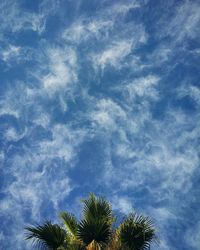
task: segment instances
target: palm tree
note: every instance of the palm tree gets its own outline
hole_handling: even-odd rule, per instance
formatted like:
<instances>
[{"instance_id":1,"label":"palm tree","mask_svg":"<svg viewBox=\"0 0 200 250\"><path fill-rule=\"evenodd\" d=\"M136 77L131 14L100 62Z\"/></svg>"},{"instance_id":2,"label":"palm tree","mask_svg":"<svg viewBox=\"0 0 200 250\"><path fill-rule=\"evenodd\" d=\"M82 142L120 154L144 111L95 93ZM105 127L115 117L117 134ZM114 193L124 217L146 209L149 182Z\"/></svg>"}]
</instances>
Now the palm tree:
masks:
<instances>
[{"instance_id":1,"label":"palm tree","mask_svg":"<svg viewBox=\"0 0 200 250\"><path fill-rule=\"evenodd\" d=\"M79 222L74 215L67 212L61 212L60 217L64 225L64 229L56 224L52 224L49 222L44 223L44 225L40 225L33 227L26 227L26 231L28 231L26 239L33 239L33 241L36 245L37 249L60 250L138 250L145 250L150 249L150 244L156 241L156 233L152 222L149 218L142 215L131 214L122 222L118 228L114 228L113 225L117 218L113 215L111 204L102 197L97 197L93 194L90 194L89 198L83 200L83 211L82 218Z\"/></svg>"}]
</instances>

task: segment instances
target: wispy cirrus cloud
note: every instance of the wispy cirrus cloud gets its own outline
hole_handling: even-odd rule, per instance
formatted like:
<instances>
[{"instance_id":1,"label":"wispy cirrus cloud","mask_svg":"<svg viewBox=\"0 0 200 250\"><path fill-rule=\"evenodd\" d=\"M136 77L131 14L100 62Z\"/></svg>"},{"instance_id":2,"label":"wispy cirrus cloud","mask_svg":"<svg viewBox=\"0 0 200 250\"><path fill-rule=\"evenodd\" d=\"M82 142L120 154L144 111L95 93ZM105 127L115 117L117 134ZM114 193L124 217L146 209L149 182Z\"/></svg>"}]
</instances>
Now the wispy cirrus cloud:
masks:
<instances>
[{"instance_id":1,"label":"wispy cirrus cloud","mask_svg":"<svg viewBox=\"0 0 200 250\"><path fill-rule=\"evenodd\" d=\"M132 82L127 84L122 91L124 91L125 98L131 102L134 102L136 97L143 98L147 98L155 100L159 98L159 94L157 89L156 88L158 84L159 79L157 76L149 75L149 76L136 79Z\"/></svg>"},{"instance_id":2,"label":"wispy cirrus cloud","mask_svg":"<svg viewBox=\"0 0 200 250\"><path fill-rule=\"evenodd\" d=\"M117 18L118 15L122 15L122 16L126 15L128 11L142 7L141 6L141 5L139 1L126 1L125 3L123 2L116 3L108 8L109 9L106 9L107 14L109 15L111 12L113 16Z\"/></svg>"},{"instance_id":3,"label":"wispy cirrus cloud","mask_svg":"<svg viewBox=\"0 0 200 250\"><path fill-rule=\"evenodd\" d=\"M96 109L91 113L91 120L98 125L104 129L108 130L108 131L117 129L118 125L116 124L119 124L120 120L126 119L126 114L124 111L118 104L111 100L107 99L108 100L104 99L97 101Z\"/></svg>"},{"instance_id":4,"label":"wispy cirrus cloud","mask_svg":"<svg viewBox=\"0 0 200 250\"><path fill-rule=\"evenodd\" d=\"M46 20L49 15L53 14L58 10L58 6L59 6L57 1L41 1L40 5L39 6L38 11L30 11L26 8L25 7L23 2L12 0L5 1L3 0L0 4L0 10L1 15L0 16L0 27L3 37L7 39L6 33L9 31L9 32L14 33L18 33L22 31L31 30L39 34L39 35L43 33L45 31L46 25Z\"/></svg>"},{"instance_id":5,"label":"wispy cirrus cloud","mask_svg":"<svg viewBox=\"0 0 200 250\"><path fill-rule=\"evenodd\" d=\"M14 58L18 57L20 54L20 47L14 46L15 45L10 45L7 49L3 50L1 54L2 54L2 60L6 62L8 62L8 61L13 59Z\"/></svg>"},{"instance_id":6,"label":"wispy cirrus cloud","mask_svg":"<svg viewBox=\"0 0 200 250\"><path fill-rule=\"evenodd\" d=\"M39 32L40 33L44 30L45 26L45 19L43 15L41 14L29 13L27 12L23 13L18 2L14 1L2 1L1 4L1 24L0 26L2 31L6 31L10 30L12 32L19 32L19 31L28 29Z\"/></svg>"},{"instance_id":7,"label":"wispy cirrus cloud","mask_svg":"<svg viewBox=\"0 0 200 250\"><path fill-rule=\"evenodd\" d=\"M186 235L186 239L189 243L194 249L198 249L198 243L200 239L200 226L198 222L195 227L195 228L192 229L188 231Z\"/></svg>"},{"instance_id":8,"label":"wispy cirrus cloud","mask_svg":"<svg viewBox=\"0 0 200 250\"><path fill-rule=\"evenodd\" d=\"M186 84L184 87L184 85L180 87L177 91L177 94L179 98L183 98L187 96L189 96L196 104L198 107L200 104L200 88L198 86L194 86L190 84L191 85L186 86Z\"/></svg>"},{"instance_id":9,"label":"wispy cirrus cloud","mask_svg":"<svg viewBox=\"0 0 200 250\"><path fill-rule=\"evenodd\" d=\"M122 213L124 214L128 214L132 212L133 212L133 208L132 201L128 198L124 196L118 197L120 196L115 195L112 199L112 206L114 210L116 209Z\"/></svg>"},{"instance_id":10,"label":"wispy cirrus cloud","mask_svg":"<svg viewBox=\"0 0 200 250\"><path fill-rule=\"evenodd\" d=\"M69 48L51 48L47 50L47 63L49 67L49 72L45 75L42 77L41 81L43 85L45 90L50 93L59 90L68 88L68 85L73 86L77 80L77 60L76 53L73 49Z\"/></svg>"},{"instance_id":11,"label":"wispy cirrus cloud","mask_svg":"<svg viewBox=\"0 0 200 250\"><path fill-rule=\"evenodd\" d=\"M175 43L178 43L183 42L184 39L191 38L195 38L199 36L198 27L200 23L199 11L200 9L199 5L195 2L185 1L184 3L176 6L174 14L172 18L167 26L165 26L163 33L160 33L164 36L171 36Z\"/></svg>"},{"instance_id":12,"label":"wispy cirrus cloud","mask_svg":"<svg viewBox=\"0 0 200 250\"><path fill-rule=\"evenodd\" d=\"M62 37L65 40L72 43L79 44L88 40L94 38L98 39L102 39L103 37L107 38L109 31L111 31L114 24L112 20L106 20L102 19L96 20L86 20L81 20L81 19L74 23L68 28L63 32Z\"/></svg>"},{"instance_id":13,"label":"wispy cirrus cloud","mask_svg":"<svg viewBox=\"0 0 200 250\"><path fill-rule=\"evenodd\" d=\"M108 48L98 55L99 54L94 54L92 57L92 59L93 63L96 68L100 67L102 71L107 65L109 65L117 69L120 68L123 63L124 59L131 53L132 42L130 41L120 41L113 44Z\"/></svg>"}]
</instances>

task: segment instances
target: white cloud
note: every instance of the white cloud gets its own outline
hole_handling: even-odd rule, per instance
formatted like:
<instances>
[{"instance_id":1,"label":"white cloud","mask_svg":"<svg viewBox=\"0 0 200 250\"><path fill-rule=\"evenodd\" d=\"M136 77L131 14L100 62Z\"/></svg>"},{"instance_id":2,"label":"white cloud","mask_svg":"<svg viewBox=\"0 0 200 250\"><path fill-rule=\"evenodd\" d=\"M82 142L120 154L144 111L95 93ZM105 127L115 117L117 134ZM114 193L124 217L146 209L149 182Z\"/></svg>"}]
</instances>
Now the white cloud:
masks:
<instances>
[{"instance_id":1,"label":"white cloud","mask_svg":"<svg viewBox=\"0 0 200 250\"><path fill-rule=\"evenodd\" d=\"M122 213L127 214L131 212L133 212L133 210L132 201L127 197L123 196L119 196L115 195L112 199L112 206L114 210L118 210Z\"/></svg>"},{"instance_id":2,"label":"white cloud","mask_svg":"<svg viewBox=\"0 0 200 250\"><path fill-rule=\"evenodd\" d=\"M15 86L14 89L12 85L3 93L2 94L2 98L0 102L0 115L10 115L16 118L17 119L19 119L25 114L26 108L28 105L29 107L33 100L28 97L26 92L27 90L24 84L25 83L20 82L16 80L15 82ZM24 103L26 103L26 106L24 106Z\"/></svg>"},{"instance_id":3,"label":"white cloud","mask_svg":"<svg viewBox=\"0 0 200 250\"><path fill-rule=\"evenodd\" d=\"M36 174L33 172L29 172L29 177L26 176L25 179L21 178L18 174L16 176L18 180L13 182L6 191L12 201L12 207L11 207L5 203L4 208L8 214L12 214L12 210L15 209L20 214L21 204L22 202L26 204L26 208L31 212L31 216L33 220L39 219L41 214L41 208L42 204L47 197L49 202L52 201L55 211L59 203L59 202L66 198L72 190L73 186L69 180L66 176L61 177L57 178L56 175L52 181L50 177L49 179L49 174L44 172L41 174Z\"/></svg>"},{"instance_id":4,"label":"white cloud","mask_svg":"<svg viewBox=\"0 0 200 250\"><path fill-rule=\"evenodd\" d=\"M2 163L4 161L5 155L3 151L0 151L0 163Z\"/></svg>"},{"instance_id":5,"label":"white cloud","mask_svg":"<svg viewBox=\"0 0 200 250\"><path fill-rule=\"evenodd\" d=\"M14 127L11 127L9 128L5 131L4 138L6 141L17 141L21 139L25 136L26 132L26 130L22 133L20 133L17 131L16 130Z\"/></svg>"},{"instance_id":6,"label":"white cloud","mask_svg":"<svg viewBox=\"0 0 200 250\"><path fill-rule=\"evenodd\" d=\"M115 130L120 122L121 119L122 123L126 118L126 114L124 110L116 103L110 99L102 99L98 101L97 102L97 103L94 111L91 112L90 117L90 118L94 123L107 130Z\"/></svg>"},{"instance_id":7,"label":"white cloud","mask_svg":"<svg viewBox=\"0 0 200 250\"><path fill-rule=\"evenodd\" d=\"M66 163L68 167L73 166L78 149L87 132L83 129L72 129L69 124L57 124L53 125L51 120L53 114L45 109L44 103L41 103L41 95L44 101L46 96L35 88L31 88L23 83L18 83L15 88L9 88L4 94L1 102L2 110L2 115L15 115L15 121L19 126L15 127L10 124L4 128L3 136L5 141L9 142L9 146L5 147L6 155L2 152L2 161L9 161L8 173L15 178L2 192L6 192L7 198L1 204L1 211L12 216L12 214L16 214L16 224L24 226L24 221L20 219L24 210L28 209L33 220L40 219L41 206L46 196L51 201L55 210L62 199L66 198L73 188L73 184L70 181L67 175ZM75 63L73 56L66 59L70 67ZM21 146L17 145L13 146L13 142L17 142L22 139L24 139ZM13 153L19 147L21 153ZM7 153L12 152L12 155L8 160ZM58 172L55 177L51 179L54 172ZM23 208L21 204L25 204ZM42 134L39 133L40 129ZM41 126L43 127L41 131Z\"/></svg>"},{"instance_id":8,"label":"white cloud","mask_svg":"<svg viewBox=\"0 0 200 250\"><path fill-rule=\"evenodd\" d=\"M66 125L56 125L54 126L46 124L47 128L53 135L47 138L34 137L34 125L28 128L28 132L24 133L25 139L29 145L24 144L19 154L17 153L8 159L9 169L7 170L14 179L12 181L8 186L3 187L1 191L6 194L6 199L3 199L0 205L1 215L12 218L15 217L15 225L10 233L16 235L15 239L20 248L24 242L21 238L21 234L23 234L24 227L27 222L23 216L23 212L27 212L30 216L29 220L37 222L43 219L41 213L44 209L44 202L48 201L56 212L59 210L59 205L62 200L67 198L70 193L74 188L74 186L67 174L70 167L74 166L75 157L78 151L78 148L83 140L86 133L86 131L79 129L77 130L73 129ZM7 133L7 140L16 140L20 136L14 129L10 128ZM12 150L12 146L10 146L7 151Z\"/></svg>"},{"instance_id":9,"label":"white cloud","mask_svg":"<svg viewBox=\"0 0 200 250\"><path fill-rule=\"evenodd\" d=\"M14 220L16 222L12 225L12 229L9 231L9 235L4 236L12 242L13 235L15 235L15 244L19 249L26 244L24 240L24 227L28 224L22 213L26 213L30 216L29 221L30 224L30 220L38 223L44 220L41 216L41 212L44 208L44 204L45 200L53 203L54 209L57 210L59 202L67 197L73 188L67 177L63 175L62 177L57 175L52 179L48 177L50 177L50 173L37 174L26 166L20 165L24 169L19 173L14 173L16 178L15 179L6 190L1 190L6 192L6 199L2 200L0 206L1 214L7 218Z\"/></svg>"},{"instance_id":10,"label":"white cloud","mask_svg":"<svg viewBox=\"0 0 200 250\"><path fill-rule=\"evenodd\" d=\"M111 87L111 90L121 98L120 102L126 111L127 117L124 126L128 128L129 131L134 134L141 132L141 128L143 128L144 124L150 122L152 118L151 110L152 104L155 104L160 98L160 94L158 90L159 88L160 80L158 76L154 75L148 75L145 77L140 77L133 80L128 80L117 85ZM130 151L128 155L131 155ZM127 148L130 146L126 147Z\"/></svg>"},{"instance_id":11,"label":"white cloud","mask_svg":"<svg viewBox=\"0 0 200 250\"><path fill-rule=\"evenodd\" d=\"M15 84L16 84L14 89L12 86L12 84L3 94L2 92L2 97L0 101L0 115L7 115L12 116L17 119L20 119L23 110L23 115L26 108L23 104L25 102L27 106L30 101L31 100L28 100L26 93L26 88L25 88L23 83L19 82L16 79Z\"/></svg>"},{"instance_id":12,"label":"white cloud","mask_svg":"<svg viewBox=\"0 0 200 250\"><path fill-rule=\"evenodd\" d=\"M147 77L143 77L136 79L132 82L128 84L124 87L124 92L126 96L127 99L131 101L135 100L136 97L145 98L149 98L155 100L157 100L159 96L159 94L156 88L158 84L159 79L157 76L149 75Z\"/></svg>"},{"instance_id":13,"label":"white cloud","mask_svg":"<svg viewBox=\"0 0 200 250\"><path fill-rule=\"evenodd\" d=\"M89 42L92 46L85 46L86 51L85 52L88 59L92 61L94 68L104 70L108 66L118 69L125 66L129 67L132 62L133 65L136 61L136 55L131 55L134 49L147 42L148 36L142 24L135 23L134 21L125 24L122 22L119 27L118 19L125 16L129 10L140 7L139 1L128 1L125 3L117 3L99 10L96 12L95 16L91 16L90 18L82 17L75 22L62 33L62 37L66 42L77 46L81 45L82 46ZM130 54L132 58L125 62L125 60ZM138 69L142 67L142 64ZM104 48L100 50L99 48Z\"/></svg>"},{"instance_id":14,"label":"white cloud","mask_svg":"<svg viewBox=\"0 0 200 250\"><path fill-rule=\"evenodd\" d=\"M93 19L92 21L90 20L79 20L71 25L71 27L70 27L63 32L62 37L64 40L72 42L76 44L86 41L89 39L96 38L98 39L107 38L110 30L112 29L113 25L113 21L111 20L104 20L98 19L100 20Z\"/></svg>"},{"instance_id":15,"label":"white cloud","mask_svg":"<svg viewBox=\"0 0 200 250\"><path fill-rule=\"evenodd\" d=\"M127 159L129 159L133 158L137 156L136 151L135 153L131 146L129 142L128 141L128 140L120 142L115 146L115 154L119 157Z\"/></svg>"},{"instance_id":16,"label":"white cloud","mask_svg":"<svg viewBox=\"0 0 200 250\"><path fill-rule=\"evenodd\" d=\"M113 5L101 9L96 12L94 17L92 16L89 18L80 18L76 22L72 23L72 25L63 32L62 36L66 41L70 41L76 44L86 41L93 38L98 39L96 40L101 39L101 41L108 39L110 35L110 32L113 31L115 23L115 19L119 18L119 16L125 16L129 10L140 7L140 5L138 1L129 1L125 3L117 3Z\"/></svg>"},{"instance_id":17,"label":"white cloud","mask_svg":"<svg viewBox=\"0 0 200 250\"><path fill-rule=\"evenodd\" d=\"M131 53L132 45L132 41L130 40L124 40L126 41L121 41L114 43L101 53L99 54L94 54L92 57L93 65L94 63L95 67L99 67L103 70L107 65L109 65L115 68L120 68L121 66L121 64L126 56L127 56Z\"/></svg>"},{"instance_id":18,"label":"white cloud","mask_svg":"<svg viewBox=\"0 0 200 250\"><path fill-rule=\"evenodd\" d=\"M191 181L194 171L198 168L199 162L197 150L198 144L196 139L198 136L199 131L195 128L187 134L179 133L180 129L188 125L187 117L177 113L169 113L164 120L159 122L147 119L144 124L148 124L148 129L142 125L140 120L135 119L138 129L136 133L129 125L134 116L130 117L127 123L123 123L123 128L119 125L117 126L116 131L121 131L112 138L112 147L109 143L107 149L109 153L106 158L107 163L103 175L108 186L113 187L114 184L116 192L123 190L131 190L144 185L149 188L149 192L154 195L156 200L165 199L172 199L175 192L180 191L183 193L187 193L193 185ZM122 131L130 135L127 137L122 137ZM118 157L117 160L113 166L112 159ZM192 142L188 142L189 137ZM183 150L183 144L185 149Z\"/></svg>"},{"instance_id":19,"label":"white cloud","mask_svg":"<svg viewBox=\"0 0 200 250\"><path fill-rule=\"evenodd\" d=\"M22 30L32 30L38 32L39 34L43 32L45 28L45 24L46 14L42 13L36 14L37 13L25 12L24 10L23 14L17 1L13 1L7 0L9 1L1 1L0 6L0 28L3 32L7 30L9 30L12 32L19 32Z\"/></svg>"},{"instance_id":20,"label":"white cloud","mask_svg":"<svg viewBox=\"0 0 200 250\"><path fill-rule=\"evenodd\" d=\"M156 47L154 51L150 54L147 56L148 60L146 63L146 67L159 67L165 63L167 63L174 54L173 53L173 47L169 45L163 45L161 42L161 45ZM169 68L169 65L167 65L166 70L168 66ZM172 64L171 67L173 66Z\"/></svg>"},{"instance_id":21,"label":"white cloud","mask_svg":"<svg viewBox=\"0 0 200 250\"><path fill-rule=\"evenodd\" d=\"M92 50L88 52L89 57L92 61L94 68L96 69L100 68L103 71L106 66L110 66L114 68L119 69L123 67L127 67L129 68L131 64L139 63L137 69L141 69L144 65L141 62L139 57L134 54L135 50L147 42L148 36L143 26L131 22L124 26L117 27L113 26L112 30L104 40L101 47L103 49L96 51ZM120 33L119 31L120 28Z\"/></svg>"},{"instance_id":22,"label":"white cloud","mask_svg":"<svg viewBox=\"0 0 200 250\"><path fill-rule=\"evenodd\" d=\"M176 219L176 217L168 208L164 207L161 207L157 208L150 208L150 211L154 218L159 217L160 220L163 220L161 221L165 223L168 221L166 220L172 219Z\"/></svg>"},{"instance_id":23,"label":"white cloud","mask_svg":"<svg viewBox=\"0 0 200 250\"><path fill-rule=\"evenodd\" d=\"M34 123L48 129L48 128L50 124L50 115L43 110L42 109L38 109L37 115L36 116L33 120Z\"/></svg>"},{"instance_id":24,"label":"white cloud","mask_svg":"<svg viewBox=\"0 0 200 250\"><path fill-rule=\"evenodd\" d=\"M108 14L113 13L111 14L115 16L119 15L123 15L127 14L127 12L133 9L136 9L141 7L140 2L138 1L127 1L129 2L120 3L116 3L109 8L108 9Z\"/></svg>"},{"instance_id":25,"label":"white cloud","mask_svg":"<svg viewBox=\"0 0 200 250\"><path fill-rule=\"evenodd\" d=\"M177 5L175 13L170 22L168 17L166 21L168 23L163 28L161 33L163 37L167 35L173 38L173 42L176 44L181 42L188 38L195 38L199 37L199 33L200 17L199 13L200 11L200 7L194 0L193 2L189 1L183 1L181 4Z\"/></svg>"},{"instance_id":26,"label":"white cloud","mask_svg":"<svg viewBox=\"0 0 200 250\"><path fill-rule=\"evenodd\" d=\"M47 50L48 62L48 67L49 73L42 77L41 81L42 81L45 90L51 94L58 90L62 89L66 91L70 87L68 86L73 86L74 84L77 80L77 60L75 51L70 48L51 48Z\"/></svg>"},{"instance_id":27,"label":"white cloud","mask_svg":"<svg viewBox=\"0 0 200 250\"><path fill-rule=\"evenodd\" d=\"M58 157L59 158L63 159L68 162L69 161L74 157L75 152L75 148L81 143L84 138L86 131L79 129L81 130L76 130L74 131L69 128L65 125L56 125L51 129L52 133L52 139L48 140L41 141L39 144L40 149L39 153L41 158L45 160L48 154L49 159Z\"/></svg>"},{"instance_id":28,"label":"white cloud","mask_svg":"<svg viewBox=\"0 0 200 250\"><path fill-rule=\"evenodd\" d=\"M169 236L167 229L170 223L168 222L173 220L175 222L177 219L177 215L172 212L169 210L171 209L166 206L165 207L161 207L155 208L152 207L148 208L148 213L153 219L154 217L154 222L156 227L157 233L158 238L159 242L158 246L153 247L151 248L156 250L159 246L159 248L165 250L171 249L174 247L170 245L172 243L167 240Z\"/></svg>"},{"instance_id":29,"label":"white cloud","mask_svg":"<svg viewBox=\"0 0 200 250\"><path fill-rule=\"evenodd\" d=\"M185 85L185 86L183 85L179 88L177 90L177 94L179 98L182 98L186 96L190 96L194 101L197 105L200 105L200 88L199 88L196 86L194 86L190 84L191 85Z\"/></svg>"},{"instance_id":30,"label":"white cloud","mask_svg":"<svg viewBox=\"0 0 200 250\"><path fill-rule=\"evenodd\" d=\"M3 242L5 240L5 236L4 236L3 232L0 232L0 242Z\"/></svg>"},{"instance_id":31,"label":"white cloud","mask_svg":"<svg viewBox=\"0 0 200 250\"><path fill-rule=\"evenodd\" d=\"M6 107L5 103L3 101L1 104L0 102L1 106L0 109L0 113L1 117L3 115L9 115L13 116L17 118L19 117L19 115L18 111L13 109L10 107Z\"/></svg>"},{"instance_id":32,"label":"white cloud","mask_svg":"<svg viewBox=\"0 0 200 250\"><path fill-rule=\"evenodd\" d=\"M158 206L149 208L145 206L144 211L148 213L151 217L156 219L156 226L158 229L160 241L159 247L166 250L173 247L169 241L166 228L171 224L175 225L178 220L183 220L182 215L178 214L176 207L178 200L177 195L183 195L187 196L193 188L192 183L193 176L199 165L198 149L199 121L198 117L192 117L195 118L192 122L184 112L173 110L169 111L161 121L151 119L145 121L148 126L140 126L140 130L135 133L130 130L129 126L130 120L125 127L118 126L117 131L123 130L129 137L120 136L116 134L112 137L106 138L107 143L105 143L106 147L105 166L103 173L103 180L109 191L116 195L116 207L122 211L126 212L126 202L121 204L119 199L121 192L133 192L131 199L133 205L134 199L139 202L143 205L146 201L146 197L151 197ZM188 233L188 244L196 249L196 243L198 239L197 229ZM136 193L141 191L141 196L138 198ZM188 202L183 200L182 204L187 206ZM195 123L195 127L192 129L189 125ZM122 151L116 149L122 146ZM158 249L155 245L152 249ZM193 239L191 239L190 235L193 235ZM188 131L186 126L190 127ZM141 121L136 121L137 124Z\"/></svg>"},{"instance_id":33,"label":"white cloud","mask_svg":"<svg viewBox=\"0 0 200 250\"><path fill-rule=\"evenodd\" d=\"M0 59L5 62L7 67L11 68L15 66L15 65L19 65L33 59L33 52L31 48L21 46L17 46L11 43L7 42L6 45L2 46L2 48L0 48ZM6 71L6 68L5 69Z\"/></svg>"},{"instance_id":34,"label":"white cloud","mask_svg":"<svg viewBox=\"0 0 200 250\"><path fill-rule=\"evenodd\" d=\"M6 62L7 62L11 59L18 57L20 54L20 50L21 48L17 46L11 45L7 48L8 49L3 50L1 54L2 54L2 59Z\"/></svg>"},{"instance_id":35,"label":"white cloud","mask_svg":"<svg viewBox=\"0 0 200 250\"><path fill-rule=\"evenodd\" d=\"M189 229L186 233L186 240L191 247L195 249L198 249L199 248L200 236L200 224L197 220L195 223L197 225L193 228Z\"/></svg>"}]
</instances>

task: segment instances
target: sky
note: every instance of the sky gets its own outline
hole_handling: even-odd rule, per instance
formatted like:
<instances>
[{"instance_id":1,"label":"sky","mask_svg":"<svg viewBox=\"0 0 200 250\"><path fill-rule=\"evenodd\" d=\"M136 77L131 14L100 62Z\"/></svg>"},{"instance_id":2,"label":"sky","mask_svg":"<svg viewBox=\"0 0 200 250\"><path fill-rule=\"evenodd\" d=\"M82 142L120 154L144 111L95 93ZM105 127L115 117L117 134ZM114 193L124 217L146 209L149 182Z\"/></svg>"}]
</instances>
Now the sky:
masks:
<instances>
[{"instance_id":1,"label":"sky","mask_svg":"<svg viewBox=\"0 0 200 250\"><path fill-rule=\"evenodd\" d=\"M65 210L69 211L80 217L81 206L80 200L91 192L104 196L110 201L116 214L123 216L133 211L150 216L155 223L160 241L160 246L152 246L152 250L198 250L200 243L200 191L199 187L200 179L200 67L200 2L195 0L132 0L0 0L0 222L0 250L24 250L33 249L30 243L24 240L24 227L49 220L55 223L59 223L58 212Z\"/></svg>"}]
</instances>

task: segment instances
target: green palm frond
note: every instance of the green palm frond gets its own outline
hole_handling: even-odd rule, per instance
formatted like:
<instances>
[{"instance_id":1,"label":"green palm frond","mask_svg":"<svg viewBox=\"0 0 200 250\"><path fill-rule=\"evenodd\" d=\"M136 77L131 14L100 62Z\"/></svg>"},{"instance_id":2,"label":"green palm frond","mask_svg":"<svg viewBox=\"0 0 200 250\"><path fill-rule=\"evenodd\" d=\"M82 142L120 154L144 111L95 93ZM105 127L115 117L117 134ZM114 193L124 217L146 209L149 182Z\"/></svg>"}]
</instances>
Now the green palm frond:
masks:
<instances>
[{"instance_id":1,"label":"green palm frond","mask_svg":"<svg viewBox=\"0 0 200 250\"><path fill-rule=\"evenodd\" d=\"M150 249L150 244L155 241L156 241L156 234L154 226L152 222L149 218L142 215L137 215L135 212L134 214L130 214L126 220L121 224L118 230L118 234L121 241L124 246L128 247L128 249L133 250L145 250Z\"/></svg>"},{"instance_id":2,"label":"green palm frond","mask_svg":"<svg viewBox=\"0 0 200 250\"><path fill-rule=\"evenodd\" d=\"M73 214L66 212L61 212L60 215L60 217L63 221L68 233L74 238L76 238L78 229L78 222L76 218Z\"/></svg>"},{"instance_id":3,"label":"green palm frond","mask_svg":"<svg viewBox=\"0 0 200 250\"><path fill-rule=\"evenodd\" d=\"M90 219L88 220L82 220L79 225L78 234L78 238L87 246L92 242L94 241L99 244L102 245L107 244L109 241L112 234L112 230L110 225L104 220L94 219Z\"/></svg>"},{"instance_id":4,"label":"green palm frond","mask_svg":"<svg viewBox=\"0 0 200 250\"><path fill-rule=\"evenodd\" d=\"M55 224L50 224L52 223L48 221L43 224L44 225L39 225L31 227L26 227L25 229L27 230L26 235L26 240L32 239L34 244L39 249L44 249L55 250L60 247L65 246L67 243L67 235L64 229L62 229L59 225Z\"/></svg>"},{"instance_id":5,"label":"green palm frond","mask_svg":"<svg viewBox=\"0 0 200 250\"><path fill-rule=\"evenodd\" d=\"M87 246L91 248L92 241L95 246L107 244L111 236L112 232L112 225L114 221L114 217L112 211L111 205L104 198L100 197L97 198L94 194L90 194L89 198L84 200L83 201L84 206L83 207L83 218L79 224L78 229L78 238Z\"/></svg>"},{"instance_id":6,"label":"green palm frond","mask_svg":"<svg viewBox=\"0 0 200 250\"><path fill-rule=\"evenodd\" d=\"M107 200L102 197L97 197L93 194L91 193L88 199L83 200L84 207L83 208L83 216L85 220L96 219L103 219L107 221L110 225L114 222L115 219L112 212L112 208L110 204Z\"/></svg>"}]
</instances>

